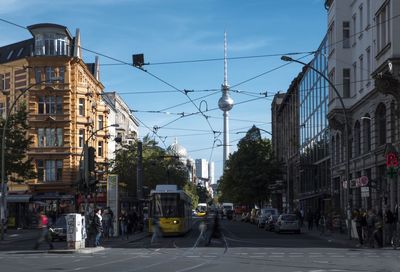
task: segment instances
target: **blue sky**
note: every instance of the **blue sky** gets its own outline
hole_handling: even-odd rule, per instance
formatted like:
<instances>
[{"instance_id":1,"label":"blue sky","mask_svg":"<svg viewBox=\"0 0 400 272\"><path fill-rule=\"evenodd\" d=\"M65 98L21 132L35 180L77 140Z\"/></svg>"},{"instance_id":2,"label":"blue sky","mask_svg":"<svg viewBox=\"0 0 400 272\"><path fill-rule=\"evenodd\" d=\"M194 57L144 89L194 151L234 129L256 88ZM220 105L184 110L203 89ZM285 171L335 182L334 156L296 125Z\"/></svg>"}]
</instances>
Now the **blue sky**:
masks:
<instances>
[{"instance_id":1,"label":"blue sky","mask_svg":"<svg viewBox=\"0 0 400 272\"><path fill-rule=\"evenodd\" d=\"M157 133L168 147L176 138L187 150L191 159L203 158L214 161L216 178L222 174L222 134L211 132L223 130L222 111L216 109L221 96L220 87L223 82L223 55L224 31L227 31L228 51L228 58L228 83L232 89L231 95L236 104L230 112L230 130L231 152L236 150L236 143L253 124L267 131L271 131L271 102L275 93L286 91L292 80L302 68L296 64L284 65L279 56L265 56L299 52L309 52L317 49L326 32L327 13L324 7L324 0L186 0L59 0L55 1L39 0L0 0L0 18L25 26L40 23L54 23L66 26L74 36L75 28L80 28L82 47L125 62L131 62L132 54L143 53L149 65L143 67L156 77L127 65L121 65L110 59L100 55L101 79L106 91L117 91L125 100L131 109L139 111L134 114L148 127L160 127ZM0 21L0 46L20 41L31 37L29 32L9 24ZM83 50L84 62L94 62L95 54ZM207 119L201 113L178 119L177 113L196 113L200 107ZM159 64L167 62L201 60L215 60L172 64ZM149 131L143 124L140 129L140 137L146 135ZM184 95L180 90L195 90ZM270 138L268 134L262 133L263 137ZM267 98L259 94L267 92ZM302 57L307 54L300 54L296 57ZM189 97L196 105L189 102Z\"/></svg>"}]
</instances>

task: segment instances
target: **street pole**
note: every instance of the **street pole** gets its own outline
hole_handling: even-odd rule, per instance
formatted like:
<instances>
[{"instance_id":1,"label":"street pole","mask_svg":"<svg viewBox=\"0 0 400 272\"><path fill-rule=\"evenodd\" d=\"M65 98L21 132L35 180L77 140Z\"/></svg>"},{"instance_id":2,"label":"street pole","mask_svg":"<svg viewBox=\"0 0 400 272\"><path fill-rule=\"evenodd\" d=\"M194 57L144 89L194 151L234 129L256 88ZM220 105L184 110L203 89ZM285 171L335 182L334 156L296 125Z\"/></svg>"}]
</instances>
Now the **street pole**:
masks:
<instances>
[{"instance_id":1,"label":"street pole","mask_svg":"<svg viewBox=\"0 0 400 272\"><path fill-rule=\"evenodd\" d=\"M9 117L18 100L30 89L43 83L49 82L48 80L44 80L34 84L23 90L21 90L20 94L16 97L6 113L6 117L4 123L2 132L1 145L1 190L0 213L0 227L1 229L0 240L4 240L4 236L5 226L7 219L8 215L7 206L7 197L8 191L6 178L5 163L6 138L6 130L8 125ZM61 80L58 78L53 78L49 81L51 82L57 81Z\"/></svg>"},{"instance_id":2,"label":"street pole","mask_svg":"<svg viewBox=\"0 0 400 272\"><path fill-rule=\"evenodd\" d=\"M342 98L340 94L333 83L321 72L312 66L308 64L298 60L292 58L287 56L281 56L281 60L289 62L296 62L305 66L310 69L314 71L326 80L330 86L331 86L340 102L342 109L345 121L344 127L345 141L346 156L345 175L347 183L346 193L347 197L347 201L348 203L346 208L348 233L348 238L352 240L351 232L352 228L351 219L351 208L352 202L351 204L350 179L350 158L349 141L350 137L349 132L349 120L345 105Z\"/></svg>"},{"instance_id":3,"label":"street pole","mask_svg":"<svg viewBox=\"0 0 400 272\"><path fill-rule=\"evenodd\" d=\"M137 143L137 190L138 208L138 212L141 217L142 215L143 210L142 208L143 190L142 192L143 182L143 174L142 155L142 143L143 142L139 141Z\"/></svg>"}]
</instances>

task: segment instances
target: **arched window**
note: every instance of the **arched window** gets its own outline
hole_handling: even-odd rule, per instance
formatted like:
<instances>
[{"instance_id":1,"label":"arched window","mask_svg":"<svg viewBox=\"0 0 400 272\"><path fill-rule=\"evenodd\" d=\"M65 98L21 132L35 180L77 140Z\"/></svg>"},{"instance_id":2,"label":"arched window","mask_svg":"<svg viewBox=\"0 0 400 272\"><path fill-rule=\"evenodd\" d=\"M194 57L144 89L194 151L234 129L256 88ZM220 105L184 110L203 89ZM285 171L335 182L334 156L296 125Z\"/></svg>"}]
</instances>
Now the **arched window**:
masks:
<instances>
[{"instance_id":1,"label":"arched window","mask_svg":"<svg viewBox=\"0 0 400 272\"><path fill-rule=\"evenodd\" d=\"M377 146L380 146L385 144L386 142L386 109L385 105L381 103L378 106L375 113L376 119L375 117L376 127L376 142Z\"/></svg>"},{"instance_id":2,"label":"arched window","mask_svg":"<svg viewBox=\"0 0 400 272\"><path fill-rule=\"evenodd\" d=\"M355 157L358 157L361 153L361 133L360 122L358 121L356 121L354 128L354 153Z\"/></svg>"},{"instance_id":3,"label":"arched window","mask_svg":"<svg viewBox=\"0 0 400 272\"><path fill-rule=\"evenodd\" d=\"M371 118L368 113L362 118L363 134L363 152L364 154L370 152L371 150Z\"/></svg>"}]
</instances>

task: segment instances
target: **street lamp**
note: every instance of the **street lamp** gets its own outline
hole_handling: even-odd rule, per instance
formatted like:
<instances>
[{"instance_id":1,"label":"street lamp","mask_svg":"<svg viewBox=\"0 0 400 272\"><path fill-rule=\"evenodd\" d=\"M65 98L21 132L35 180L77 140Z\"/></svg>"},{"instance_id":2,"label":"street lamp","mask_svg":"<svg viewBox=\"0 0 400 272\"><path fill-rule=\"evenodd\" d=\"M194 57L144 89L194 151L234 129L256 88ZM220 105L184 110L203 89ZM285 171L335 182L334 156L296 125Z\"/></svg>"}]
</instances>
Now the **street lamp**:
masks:
<instances>
[{"instance_id":1,"label":"street lamp","mask_svg":"<svg viewBox=\"0 0 400 272\"><path fill-rule=\"evenodd\" d=\"M1 146L1 192L0 211L0 215L1 235L0 239L4 241L4 235L5 225L7 217L7 203L6 199L7 193L7 185L5 169L5 161L6 139L6 131L8 124L8 119L12 112L18 100L30 89L43 83L51 83L55 81L59 81L63 78L51 78L53 79L40 81L36 83L29 86L28 88L21 90L20 94L15 98L13 102L10 106L7 112L2 131Z\"/></svg>"},{"instance_id":2,"label":"street lamp","mask_svg":"<svg viewBox=\"0 0 400 272\"><path fill-rule=\"evenodd\" d=\"M288 62L296 62L305 66L310 69L314 71L326 80L332 88L337 96L340 102L345 120L344 133L346 137L345 143L346 155L345 175L347 184L346 190L347 200L348 201L347 208L348 235L348 238L351 239L351 211L350 188L350 179L349 181L350 173L350 164L349 141L350 137L349 132L349 120L345 106L342 98L340 94L333 83L321 72L310 65L301 61L292 58L288 56L281 56L281 60Z\"/></svg>"}]
</instances>

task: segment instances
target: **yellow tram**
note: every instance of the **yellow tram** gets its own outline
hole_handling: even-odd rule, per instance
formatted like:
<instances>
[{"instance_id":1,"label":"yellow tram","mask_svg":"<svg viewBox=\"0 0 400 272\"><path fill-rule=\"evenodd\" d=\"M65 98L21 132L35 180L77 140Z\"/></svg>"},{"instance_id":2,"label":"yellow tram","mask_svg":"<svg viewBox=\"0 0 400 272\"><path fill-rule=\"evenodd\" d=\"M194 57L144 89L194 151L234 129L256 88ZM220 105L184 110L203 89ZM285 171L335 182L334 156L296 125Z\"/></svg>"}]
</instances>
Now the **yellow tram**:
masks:
<instances>
[{"instance_id":1,"label":"yellow tram","mask_svg":"<svg viewBox=\"0 0 400 272\"><path fill-rule=\"evenodd\" d=\"M158 220L163 235L179 235L184 234L190 230L192 226L192 211L191 198L182 190L178 190L176 185L157 185L155 190L150 191L149 220L149 225L148 229L152 234L154 220Z\"/></svg>"}]
</instances>

